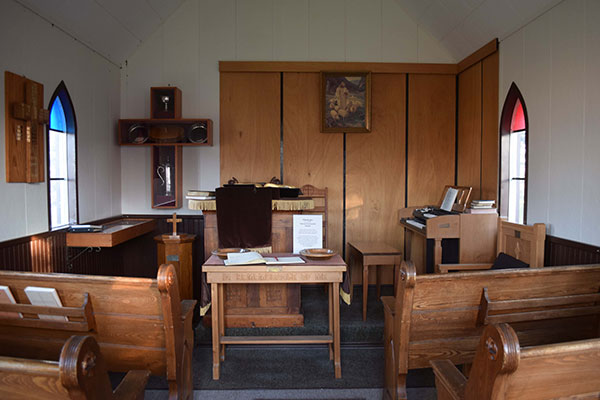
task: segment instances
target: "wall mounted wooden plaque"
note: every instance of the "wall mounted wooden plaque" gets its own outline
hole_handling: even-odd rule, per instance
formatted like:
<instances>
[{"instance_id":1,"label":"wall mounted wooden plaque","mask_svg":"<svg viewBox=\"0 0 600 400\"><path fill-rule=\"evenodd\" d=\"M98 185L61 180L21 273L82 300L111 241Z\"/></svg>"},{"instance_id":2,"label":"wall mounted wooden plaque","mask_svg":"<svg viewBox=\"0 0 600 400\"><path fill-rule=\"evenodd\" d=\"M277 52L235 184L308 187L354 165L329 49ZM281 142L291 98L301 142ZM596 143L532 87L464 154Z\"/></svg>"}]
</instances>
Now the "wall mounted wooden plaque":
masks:
<instances>
[{"instance_id":1,"label":"wall mounted wooden plaque","mask_svg":"<svg viewBox=\"0 0 600 400\"><path fill-rule=\"evenodd\" d=\"M49 112L43 108L43 85L5 70L5 138L6 178L7 182L25 182L32 183L44 181L44 126L49 120Z\"/></svg>"}]
</instances>

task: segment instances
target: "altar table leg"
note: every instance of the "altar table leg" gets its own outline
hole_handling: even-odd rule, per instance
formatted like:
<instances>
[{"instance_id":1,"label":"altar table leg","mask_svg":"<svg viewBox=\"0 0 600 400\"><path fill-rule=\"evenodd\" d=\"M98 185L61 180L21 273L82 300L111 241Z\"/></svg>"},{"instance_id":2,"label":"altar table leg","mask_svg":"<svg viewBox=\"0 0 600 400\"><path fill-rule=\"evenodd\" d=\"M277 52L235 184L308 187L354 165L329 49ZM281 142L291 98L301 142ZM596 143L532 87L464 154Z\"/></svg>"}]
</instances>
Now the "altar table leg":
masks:
<instances>
[{"instance_id":1,"label":"altar table leg","mask_svg":"<svg viewBox=\"0 0 600 400\"><path fill-rule=\"evenodd\" d=\"M335 378L338 379L342 377L341 372L340 342L340 325L339 294L340 286L339 282L334 282L332 290L333 310L334 339L334 356L335 374Z\"/></svg>"},{"instance_id":2,"label":"altar table leg","mask_svg":"<svg viewBox=\"0 0 600 400\"><path fill-rule=\"evenodd\" d=\"M334 333L333 324L333 302L335 298L335 293L334 295L332 284L327 284L328 294L328 308L329 330L329 334L333 337ZM329 356L330 360L333 360L333 344L329 342L328 346L329 350Z\"/></svg>"},{"instance_id":3,"label":"altar table leg","mask_svg":"<svg viewBox=\"0 0 600 400\"><path fill-rule=\"evenodd\" d=\"M220 325L219 316L219 289L217 283L212 283L211 286L212 315L212 330L213 364L213 380L219 380L220 368L220 334L219 329Z\"/></svg>"},{"instance_id":4,"label":"altar table leg","mask_svg":"<svg viewBox=\"0 0 600 400\"><path fill-rule=\"evenodd\" d=\"M225 321L224 312L224 285L219 283L218 287L219 291L218 296L219 294L219 303L218 301L219 307L219 333L220 337L225 335L225 329L224 325ZM221 361L225 361L225 345L221 343L220 350L220 357Z\"/></svg>"},{"instance_id":5,"label":"altar table leg","mask_svg":"<svg viewBox=\"0 0 600 400\"><path fill-rule=\"evenodd\" d=\"M369 265L365 263L363 258L363 300L362 298L363 304L363 321L366 321L367 311L367 302L368 292L369 280L368 276L369 272Z\"/></svg>"}]
</instances>

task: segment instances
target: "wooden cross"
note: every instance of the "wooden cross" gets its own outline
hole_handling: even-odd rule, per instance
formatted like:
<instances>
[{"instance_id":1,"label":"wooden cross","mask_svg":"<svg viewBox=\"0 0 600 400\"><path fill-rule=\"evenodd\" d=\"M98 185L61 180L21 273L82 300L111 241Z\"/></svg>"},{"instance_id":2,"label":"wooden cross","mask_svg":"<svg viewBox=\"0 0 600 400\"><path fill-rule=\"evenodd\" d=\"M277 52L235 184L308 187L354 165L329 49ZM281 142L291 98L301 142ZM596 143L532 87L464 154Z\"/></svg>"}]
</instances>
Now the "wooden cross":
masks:
<instances>
[{"instance_id":1,"label":"wooden cross","mask_svg":"<svg viewBox=\"0 0 600 400\"><path fill-rule=\"evenodd\" d=\"M39 88L41 85L30 80L25 80L25 103L13 103L13 118L25 121L26 159L26 178L27 182L39 182L44 180L40 174L43 174L40 164L44 161L40 159L40 151L44 151L42 141L44 131L38 132L38 126L49 123L49 111L39 107L39 101L41 92ZM23 140L23 130L21 125L17 125L15 134L17 142Z\"/></svg>"},{"instance_id":2,"label":"wooden cross","mask_svg":"<svg viewBox=\"0 0 600 400\"><path fill-rule=\"evenodd\" d=\"M169 222L173 224L173 230L172 237L176 237L180 236L177 234L177 224L178 222L182 222L182 219L178 219L175 212L173 215L171 219L167 219L167 222Z\"/></svg>"}]
</instances>

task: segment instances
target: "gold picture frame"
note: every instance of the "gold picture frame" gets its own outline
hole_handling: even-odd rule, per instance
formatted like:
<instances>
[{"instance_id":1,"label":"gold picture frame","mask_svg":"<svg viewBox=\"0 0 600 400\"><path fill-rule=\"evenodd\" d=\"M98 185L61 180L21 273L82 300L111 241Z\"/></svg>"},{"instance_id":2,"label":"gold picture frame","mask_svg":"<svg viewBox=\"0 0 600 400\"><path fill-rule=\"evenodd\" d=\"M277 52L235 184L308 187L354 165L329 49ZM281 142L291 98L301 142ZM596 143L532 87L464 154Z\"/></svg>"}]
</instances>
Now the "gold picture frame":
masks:
<instances>
[{"instance_id":1,"label":"gold picture frame","mask_svg":"<svg viewBox=\"0 0 600 400\"><path fill-rule=\"evenodd\" d=\"M371 131L371 72L328 72L322 71L321 75L320 94L321 124L321 132L328 133L333 132L356 133L365 133Z\"/></svg>"}]
</instances>

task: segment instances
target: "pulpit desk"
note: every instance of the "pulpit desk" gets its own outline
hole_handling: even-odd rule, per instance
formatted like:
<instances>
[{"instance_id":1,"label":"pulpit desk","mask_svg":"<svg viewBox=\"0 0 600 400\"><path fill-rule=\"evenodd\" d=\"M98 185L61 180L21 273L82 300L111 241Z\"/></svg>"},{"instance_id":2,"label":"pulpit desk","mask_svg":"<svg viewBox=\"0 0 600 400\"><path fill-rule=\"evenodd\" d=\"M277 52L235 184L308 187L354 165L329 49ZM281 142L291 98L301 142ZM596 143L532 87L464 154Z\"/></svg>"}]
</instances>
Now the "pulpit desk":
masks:
<instances>
[{"instance_id":1,"label":"pulpit desk","mask_svg":"<svg viewBox=\"0 0 600 400\"><path fill-rule=\"evenodd\" d=\"M230 284L225 286L225 327L291 327L304 325L304 317L301 311L300 285L296 282L289 284L270 285L254 284ZM315 214L314 203L313 199L296 199L292 200L272 200L272 253L284 253L293 251L293 214ZM216 201L200 201L188 200L189 209L202 210L204 215L204 241L205 255L204 260L208 260L212 251L218 248L218 236L216 206Z\"/></svg>"},{"instance_id":2,"label":"pulpit desk","mask_svg":"<svg viewBox=\"0 0 600 400\"><path fill-rule=\"evenodd\" d=\"M306 263L300 264L224 266L223 260L213 255L203 264L203 270L211 287L212 307L213 380L218 380L220 375L220 363L225 357L225 345L233 344L328 344L330 357L334 362L335 378L341 378L339 301L340 284L347 267L342 258L338 254L327 260L309 260L303 257ZM226 336L224 320L224 284L279 284L286 283L305 284L328 283L329 303L329 328L328 335L300 336ZM274 256L289 256L292 254L274 254Z\"/></svg>"}]
</instances>

